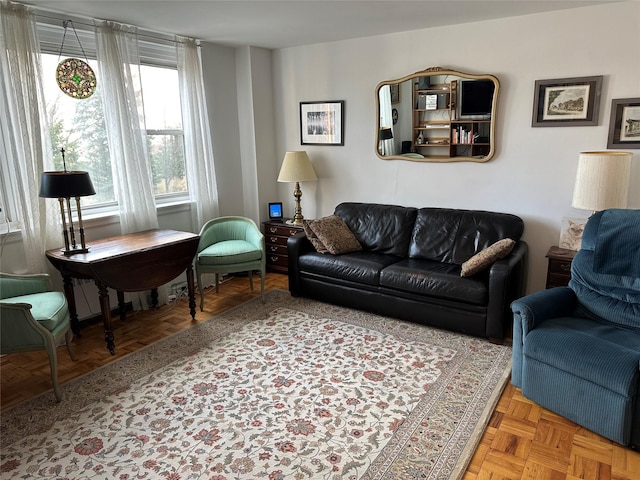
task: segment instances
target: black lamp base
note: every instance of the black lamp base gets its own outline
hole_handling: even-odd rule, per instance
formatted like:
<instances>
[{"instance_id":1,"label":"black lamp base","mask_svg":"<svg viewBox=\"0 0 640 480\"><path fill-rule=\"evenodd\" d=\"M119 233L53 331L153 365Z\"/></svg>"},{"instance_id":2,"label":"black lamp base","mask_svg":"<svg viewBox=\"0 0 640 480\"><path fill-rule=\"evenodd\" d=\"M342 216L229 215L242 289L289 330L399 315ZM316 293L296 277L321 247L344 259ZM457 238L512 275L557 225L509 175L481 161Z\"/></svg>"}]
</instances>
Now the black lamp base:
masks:
<instances>
[{"instance_id":1,"label":"black lamp base","mask_svg":"<svg viewBox=\"0 0 640 480\"><path fill-rule=\"evenodd\" d=\"M88 253L89 251L89 247L84 247L86 248L82 248L68 249L62 248L61 251L65 256L70 256L75 254L84 253Z\"/></svg>"}]
</instances>

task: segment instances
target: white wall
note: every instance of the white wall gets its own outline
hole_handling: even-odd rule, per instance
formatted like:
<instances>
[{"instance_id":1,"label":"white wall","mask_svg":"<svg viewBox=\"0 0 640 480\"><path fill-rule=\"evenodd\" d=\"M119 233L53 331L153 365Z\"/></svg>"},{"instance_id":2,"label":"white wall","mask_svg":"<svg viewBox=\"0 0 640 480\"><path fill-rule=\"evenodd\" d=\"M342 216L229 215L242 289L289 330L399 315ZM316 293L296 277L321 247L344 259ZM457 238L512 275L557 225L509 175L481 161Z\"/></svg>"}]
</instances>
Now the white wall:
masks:
<instances>
[{"instance_id":1,"label":"white wall","mask_svg":"<svg viewBox=\"0 0 640 480\"><path fill-rule=\"evenodd\" d=\"M562 216L586 218L590 212L575 210L570 205L579 151L606 149L611 99L640 96L640 51L637 44L640 27L640 2L628 2L541 14L278 50L273 55L278 157L288 150L299 149L299 101L345 100L345 146L305 146L319 176L319 182L302 184L303 212L308 219L331 214L337 203L344 201L380 202L420 207L425 206L482 209L518 214L525 220L524 240L530 245L529 292L544 288L546 272L545 254L549 246L557 244ZM489 73L497 76L501 84L497 118L496 156L487 163L464 162L447 164L381 160L375 154L375 87L380 81L395 79L432 66L441 66L469 73ZM598 127L531 127L531 122L535 80L586 76L604 75ZM629 207L640 208L640 192L637 186L640 179L640 151L634 151ZM292 216L293 200L289 186L279 186L280 201L286 202L285 214Z\"/></svg>"}]
</instances>

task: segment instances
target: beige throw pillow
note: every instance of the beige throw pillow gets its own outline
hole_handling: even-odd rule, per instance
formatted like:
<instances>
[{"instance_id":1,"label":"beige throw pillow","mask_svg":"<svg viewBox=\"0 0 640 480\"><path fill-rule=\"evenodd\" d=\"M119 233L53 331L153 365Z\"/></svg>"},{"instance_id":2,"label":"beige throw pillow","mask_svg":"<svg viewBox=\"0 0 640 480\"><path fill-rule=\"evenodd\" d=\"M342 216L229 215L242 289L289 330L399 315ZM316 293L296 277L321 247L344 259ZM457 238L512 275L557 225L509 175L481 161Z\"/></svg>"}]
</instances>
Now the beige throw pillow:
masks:
<instances>
[{"instance_id":1,"label":"beige throw pillow","mask_svg":"<svg viewBox=\"0 0 640 480\"><path fill-rule=\"evenodd\" d=\"M506 238L498 241L490 246L481 251L462 264L461 277L466 277L471 276L485 269L497 260L505 257L511 252L516 242L510 238Z\"/></svg>"},{"instance_id":2,"label":"beige throw pillow","mask_svg":"<svg viewBox=\"0 0 640 480\"><path fill-rule=\"evenodd\" d=\"M303 228L306 236L312 244L317 252L324 254L329 252L328 251L325 245L319 239L313 230L310 228L308 220L303 220Z\"/></svg>"},{"instance_id":3,"label":"beige throw pillow","mask_svg":"<svg viewBox=\"0 0 640 480\"><path fill-rule=\"evenodd\" d=\"M333 215L316 220L308 221L308 226L318 239L330 253L335 255L363 250L360 244L343 220L338 216Z\"/></svg>"}]
</instances>

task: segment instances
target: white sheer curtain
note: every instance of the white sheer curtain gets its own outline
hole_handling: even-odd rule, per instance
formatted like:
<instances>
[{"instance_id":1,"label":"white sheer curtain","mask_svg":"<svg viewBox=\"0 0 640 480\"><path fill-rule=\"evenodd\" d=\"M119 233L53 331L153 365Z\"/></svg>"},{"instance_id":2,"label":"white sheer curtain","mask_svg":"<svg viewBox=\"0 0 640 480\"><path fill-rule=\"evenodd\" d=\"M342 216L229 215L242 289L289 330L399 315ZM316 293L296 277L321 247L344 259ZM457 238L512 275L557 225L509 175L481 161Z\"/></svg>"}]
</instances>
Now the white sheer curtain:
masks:
<instances>
[{"instance_id":1,"label":"white sheer curtain","mask_svg":"<svg viewBox=\"0 0 640 480\"><path fill-rule=\"evenodd\" d=\"M103 22L97 26L96 37L97 57L102 88L106 128L112 167L114 186L119 208L121 231L125 234L159 227L153 189L151 166L147 160L146 143L146 132L141 111L140 63L136 28L109 22ZM147 296L143 292L129 294L135 309L148 308ZM158 295L160 304L166 303L168 298L167 288L159 288Z\"/></svg>"},{"instance_id":2,"label":"white sheer curtain","mask_svg":"<svg viewBox=\"0 0 640 480\"><path fill-rule=\"evenodd\" d=\"M34 17L24 5L2 2L0 6L0 122L0 157L1 167L0 183L5 201L11 203L5 206L12 221L17 221L20 225L28 273L46 272L49 266L44 254L45 250L60 244L62 240L56 216L58 206L57 201L38 198L41 172L54 169L42 85L42 75L38 41Z\"/></svg>"},{"instance_id":3,"label":"white sheer curtain","mask_svg":"<svg viewBox=\"0 0 640 480\"><path fill-rule=\"evenodd\" d=\"M146 147L146 133L141 112L141 96L138 42L135 28L110 22L103 22L97 26L96 36L98 65L104 105L106 127L113 173L114 187L119 207L121 229L122 233L129 233L158 227L158 222L152 182L151 166L147 160Z\"/></svg>"},{"instance_id":4,"label":"white sheer curtain","mask_svg":"<svg viewBox=\"0 0 640 480\"><path fill-rule=\"evenodd\" d=\"M379 91L380 115L380 128L391 128L393 133L392 107L391 104L391 93L389 85L383 85ZM394 140L393 139L382 140L380 146L382 155L394 155L395 151Z\"/></svg>"},{"instance_id":5,"label":"white sheer curtain","mask_svg":"<svg viewBox=\"0 0 640 480\"><path fill-rule=\"evenodd\" d=\"M179 38L177 42L177 63L184 134L185 157L188 187L191 201L193 223L197 232L205 222L219 215L218 199L212 146L205 97L201 61L198 47L194 39Z\"/></svg>"}]
</instances>

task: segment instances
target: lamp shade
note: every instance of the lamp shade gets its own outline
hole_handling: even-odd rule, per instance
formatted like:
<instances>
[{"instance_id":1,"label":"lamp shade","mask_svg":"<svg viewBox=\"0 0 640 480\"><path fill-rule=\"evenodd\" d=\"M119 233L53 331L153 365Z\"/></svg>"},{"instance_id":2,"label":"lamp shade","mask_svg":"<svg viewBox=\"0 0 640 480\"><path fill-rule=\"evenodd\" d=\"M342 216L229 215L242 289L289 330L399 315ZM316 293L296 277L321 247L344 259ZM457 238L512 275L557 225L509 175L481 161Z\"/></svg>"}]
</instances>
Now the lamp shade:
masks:
<instances>
[{"instance_id":1,"label":"lamp shade","mask_svg":"<svg viewBox=\"0 0 640 480\"><path fill-rule=\"evenodd\" d=\"M88 196L96 193L88 173L84 171L54 171L50 172L42 172L39 196L46 198L64 198Z\"/></svg>"},{"instance_id":2,"label":"lamp shade","mask_svg":"<svg viewBox=\"0 0 640 480\"><path fill-rule=\"evenodd\" d=\"M391 128L389 127L385 127L380 129L380 140L388 140L393 138L393 134Z\"/></svg>"},{"instance_id":3,"label":"lamp shade","mask_svg":"<svg viewBox=\"0 0 640 480\"><path fill-rule=\"evenodd\" d=\"M306 151L291 151L286 153L277 180L279 182L293 182L316 181L317 177Z\"/></svg>"},{"instance_id":4,"label":"lamp shade","mask_svg":"<svg viewBox=\"0 0 640 480\"><path fill-rule=\"evenodd\" d=\"M580 153L573 195L572 207L585 210L598 211L610 208L626 208L632 153L617 151L595 151Z\"/></svg>"}]
</instances>

